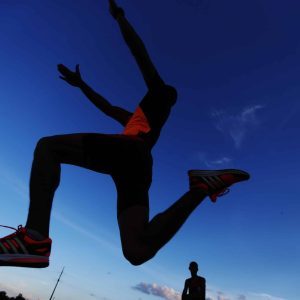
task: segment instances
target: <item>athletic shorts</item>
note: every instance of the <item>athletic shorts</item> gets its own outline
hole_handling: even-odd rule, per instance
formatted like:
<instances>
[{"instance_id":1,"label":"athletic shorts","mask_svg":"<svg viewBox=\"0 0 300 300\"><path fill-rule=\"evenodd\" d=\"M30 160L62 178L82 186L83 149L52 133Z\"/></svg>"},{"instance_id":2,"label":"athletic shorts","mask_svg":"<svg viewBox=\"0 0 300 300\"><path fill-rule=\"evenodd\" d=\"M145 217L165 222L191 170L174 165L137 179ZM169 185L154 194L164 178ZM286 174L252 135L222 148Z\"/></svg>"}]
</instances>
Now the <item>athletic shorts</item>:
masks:
<instances>
[{"instance_id":1,"label":"athletic shorts","mask_svg":"<svg viewBox=\"0 0 300 300\"><path fill-rule=\"evenodd\" d=\"M140 205L149 207L148 193L152 180L152 158L151 151L146 143L140 138L133 136L116 135L94 134L89 134L84 137L84 144L85 160L89 168L98 172L111 175L117 190L117 207L118 215L126 209L132 206Z\"/></svg>"},{"instance_id":2,"label":"athletic shorts","mask_svg":"<svg viewBox=\"0 0 300 300\"><path fill-rule=\"evenodd\" d=\"M123 211L133 206L139 205L149 207L149 200L148 193L152 180L152 168L153 162L151 152L152 148L158 139L162 128L170 114L171 108L175 103L177 98L177 93L175 88L167 85L162 85L150 90L149 90L142 100L139 105L142 109L148 121L151 128L150 132L136 136L130 136L119 134L112 135L98 134L88 134L84 139L84 147L86 155L86 159L91 169L93 168L99 172L111 175L116 185L118 197L117 205L118 215Z\"/></svg>"}]
</instances>

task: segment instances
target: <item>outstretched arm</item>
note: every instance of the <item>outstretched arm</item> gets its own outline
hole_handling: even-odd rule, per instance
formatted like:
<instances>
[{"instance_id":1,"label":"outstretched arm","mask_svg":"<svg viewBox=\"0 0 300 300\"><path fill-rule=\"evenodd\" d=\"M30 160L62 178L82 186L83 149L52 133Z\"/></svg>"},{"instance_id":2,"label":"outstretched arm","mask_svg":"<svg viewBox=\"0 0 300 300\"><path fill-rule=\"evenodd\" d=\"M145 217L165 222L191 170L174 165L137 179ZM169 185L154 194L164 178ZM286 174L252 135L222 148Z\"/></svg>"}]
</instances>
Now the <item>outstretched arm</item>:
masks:
<instances>
[{"instance_id":1,"label":"outstretched arm","mask_svg":"<svg viewBox=\"0 0 300 300\"><path fill-rule=\"evenodd\" d=\"M152 62L147 51L145 46L143 42L126 18L124 12L122 8L117 6L116 2L113 0L109 0L111 14L117 21L124 39L128 46L131 52L135 58L140 70L147 85L149 89L158 85L159 84L164 84L164 83Z\"/></svg>"},{"instance_id":2,"label":"outstretched arm","mask_svg":"<svg viewBox=\"0 0 300 300\"><path fill-rule=\"evenodd\" d=\"M92 103L105 114L109 116L125 126L132 115L133 114L124 109L116 106L111 105L106 99L96 92L82 80L79 68L79 65L76 65L76 71L74 72L70 71L68 68L61 64L58 64L58 71L64 76L60 76L60 78L68 83L73 86L81 88L80 89Z\"/></svg>"}]
</instances>

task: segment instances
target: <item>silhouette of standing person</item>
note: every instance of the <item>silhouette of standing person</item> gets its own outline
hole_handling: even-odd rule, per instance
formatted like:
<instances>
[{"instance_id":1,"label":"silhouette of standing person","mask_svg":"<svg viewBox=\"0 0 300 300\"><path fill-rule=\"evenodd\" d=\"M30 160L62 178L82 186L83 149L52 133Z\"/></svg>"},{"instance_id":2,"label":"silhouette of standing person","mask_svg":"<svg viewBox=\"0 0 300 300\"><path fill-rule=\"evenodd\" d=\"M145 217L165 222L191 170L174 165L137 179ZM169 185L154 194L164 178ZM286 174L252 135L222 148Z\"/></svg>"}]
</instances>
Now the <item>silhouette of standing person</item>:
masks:
<instances>
[{"instance_id":1,"label":"silhouette of standing person","mask_svg":"<svg viewBox=\"0 0 300 300\"><path fill-rule=\"evenodd\" d=\"M162 128L169 116L172 107L177 101L177 92L174 87L166 84L157 71L151 60L143 42L125 17L124 10L116 4L115 0L109 0L110 13L117 22L123 37L137 63L147 86L148 90L133 113L113 105L90 87L82 79L78 64L74 73L62 64L58 65L58 69L61 74L61 78L69 84L80 89L84 94L98 109L124 126L124 131L120 134L80 133L50 136L41 138L38 142L35 149L30 178L30 200L29 211L25 227L19 225L15 233L0 239L0 265L5 266L36 267L48 267L52 241L49 237L49 231L51 208L55 192L60 182L61 164L70 164L88 169L111 176L116 186L117 192L117 216L123 253L125 258L133 265L140 265L154 257L159 250L171 239L184 223L194 209L208 196L215 202L218 196L223 195L231 185L237 182L249 179L249 174L239 170L192 170L188 171L189 181L189 190L169 208L149 220L149 202L148 191L151 185L152 177L152 159L151 150L158 140ZM83 257L89 254L83 252Z\"/></svg>"},{"instance_id":2,"label":"silhouette of standing person","mask_svg":"<svg viewBox=\"0 0 300 300\"><path fill-rule=\"evenodd\" d=\"M198 264L194 261L190 263L189 268L189 269L191 273L191 277L185 280L185 283L184 288L182 294L182 300L205 300L206 294L206 282L205 278L197 275L198 269Z\"/></svg>"}]
</instances>

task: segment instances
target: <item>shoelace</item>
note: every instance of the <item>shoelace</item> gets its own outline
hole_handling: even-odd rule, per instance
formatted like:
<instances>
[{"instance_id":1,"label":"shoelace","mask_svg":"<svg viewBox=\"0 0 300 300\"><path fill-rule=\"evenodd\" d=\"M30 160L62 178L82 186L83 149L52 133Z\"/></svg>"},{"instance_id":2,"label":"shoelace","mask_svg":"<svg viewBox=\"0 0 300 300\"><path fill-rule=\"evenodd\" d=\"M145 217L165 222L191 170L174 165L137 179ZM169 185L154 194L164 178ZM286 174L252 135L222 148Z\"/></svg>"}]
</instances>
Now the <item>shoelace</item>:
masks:
<instances>
[{"instance_id":1,"label":"shoelace","mask_svg":"<svg viewBox=\"0 0 300 300\"><path fill-rule=\"evenodd\" d=\"M23 227L22 225L18 225L18 228L15 228L10 226L0 225L0 227L3 227L15 230L15 232L10 235L9 235L4 238L8 238L15 235L20 232Z\"/></svg>"}]
</instances>

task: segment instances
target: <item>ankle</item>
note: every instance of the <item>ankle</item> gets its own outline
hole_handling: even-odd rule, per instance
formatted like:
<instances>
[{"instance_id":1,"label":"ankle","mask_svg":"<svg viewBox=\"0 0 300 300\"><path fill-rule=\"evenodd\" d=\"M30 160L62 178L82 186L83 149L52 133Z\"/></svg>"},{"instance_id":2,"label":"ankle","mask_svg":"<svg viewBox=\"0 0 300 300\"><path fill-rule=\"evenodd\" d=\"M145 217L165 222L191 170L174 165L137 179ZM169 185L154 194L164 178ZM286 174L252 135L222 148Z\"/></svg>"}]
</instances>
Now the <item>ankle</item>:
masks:
<instances>
[{"instance_id":1,"label":"ankle","mask_svg":"<svg viewBox=\"0 0 300 300\"><path fill-rule=\"evenodd\" d=\"M199 199L199 198L203 198L202 199L209 195L208 191L202 188L198 187L194 187L190 188L190 189L188 193L192 196L191 197Z\"/></svg>"},{"instance_id":2,"label":"ankle","mask_svg":"<svg viewBox=\"0 0 300 300\"><path fill-rule=\"evenodd\" d=\"M47 238L49 236L44 235L38 231L33 229L27 228L25 229L27 229L27 233L30 238L37 241L41 241Z\"/></svg>"}]
</instances>

